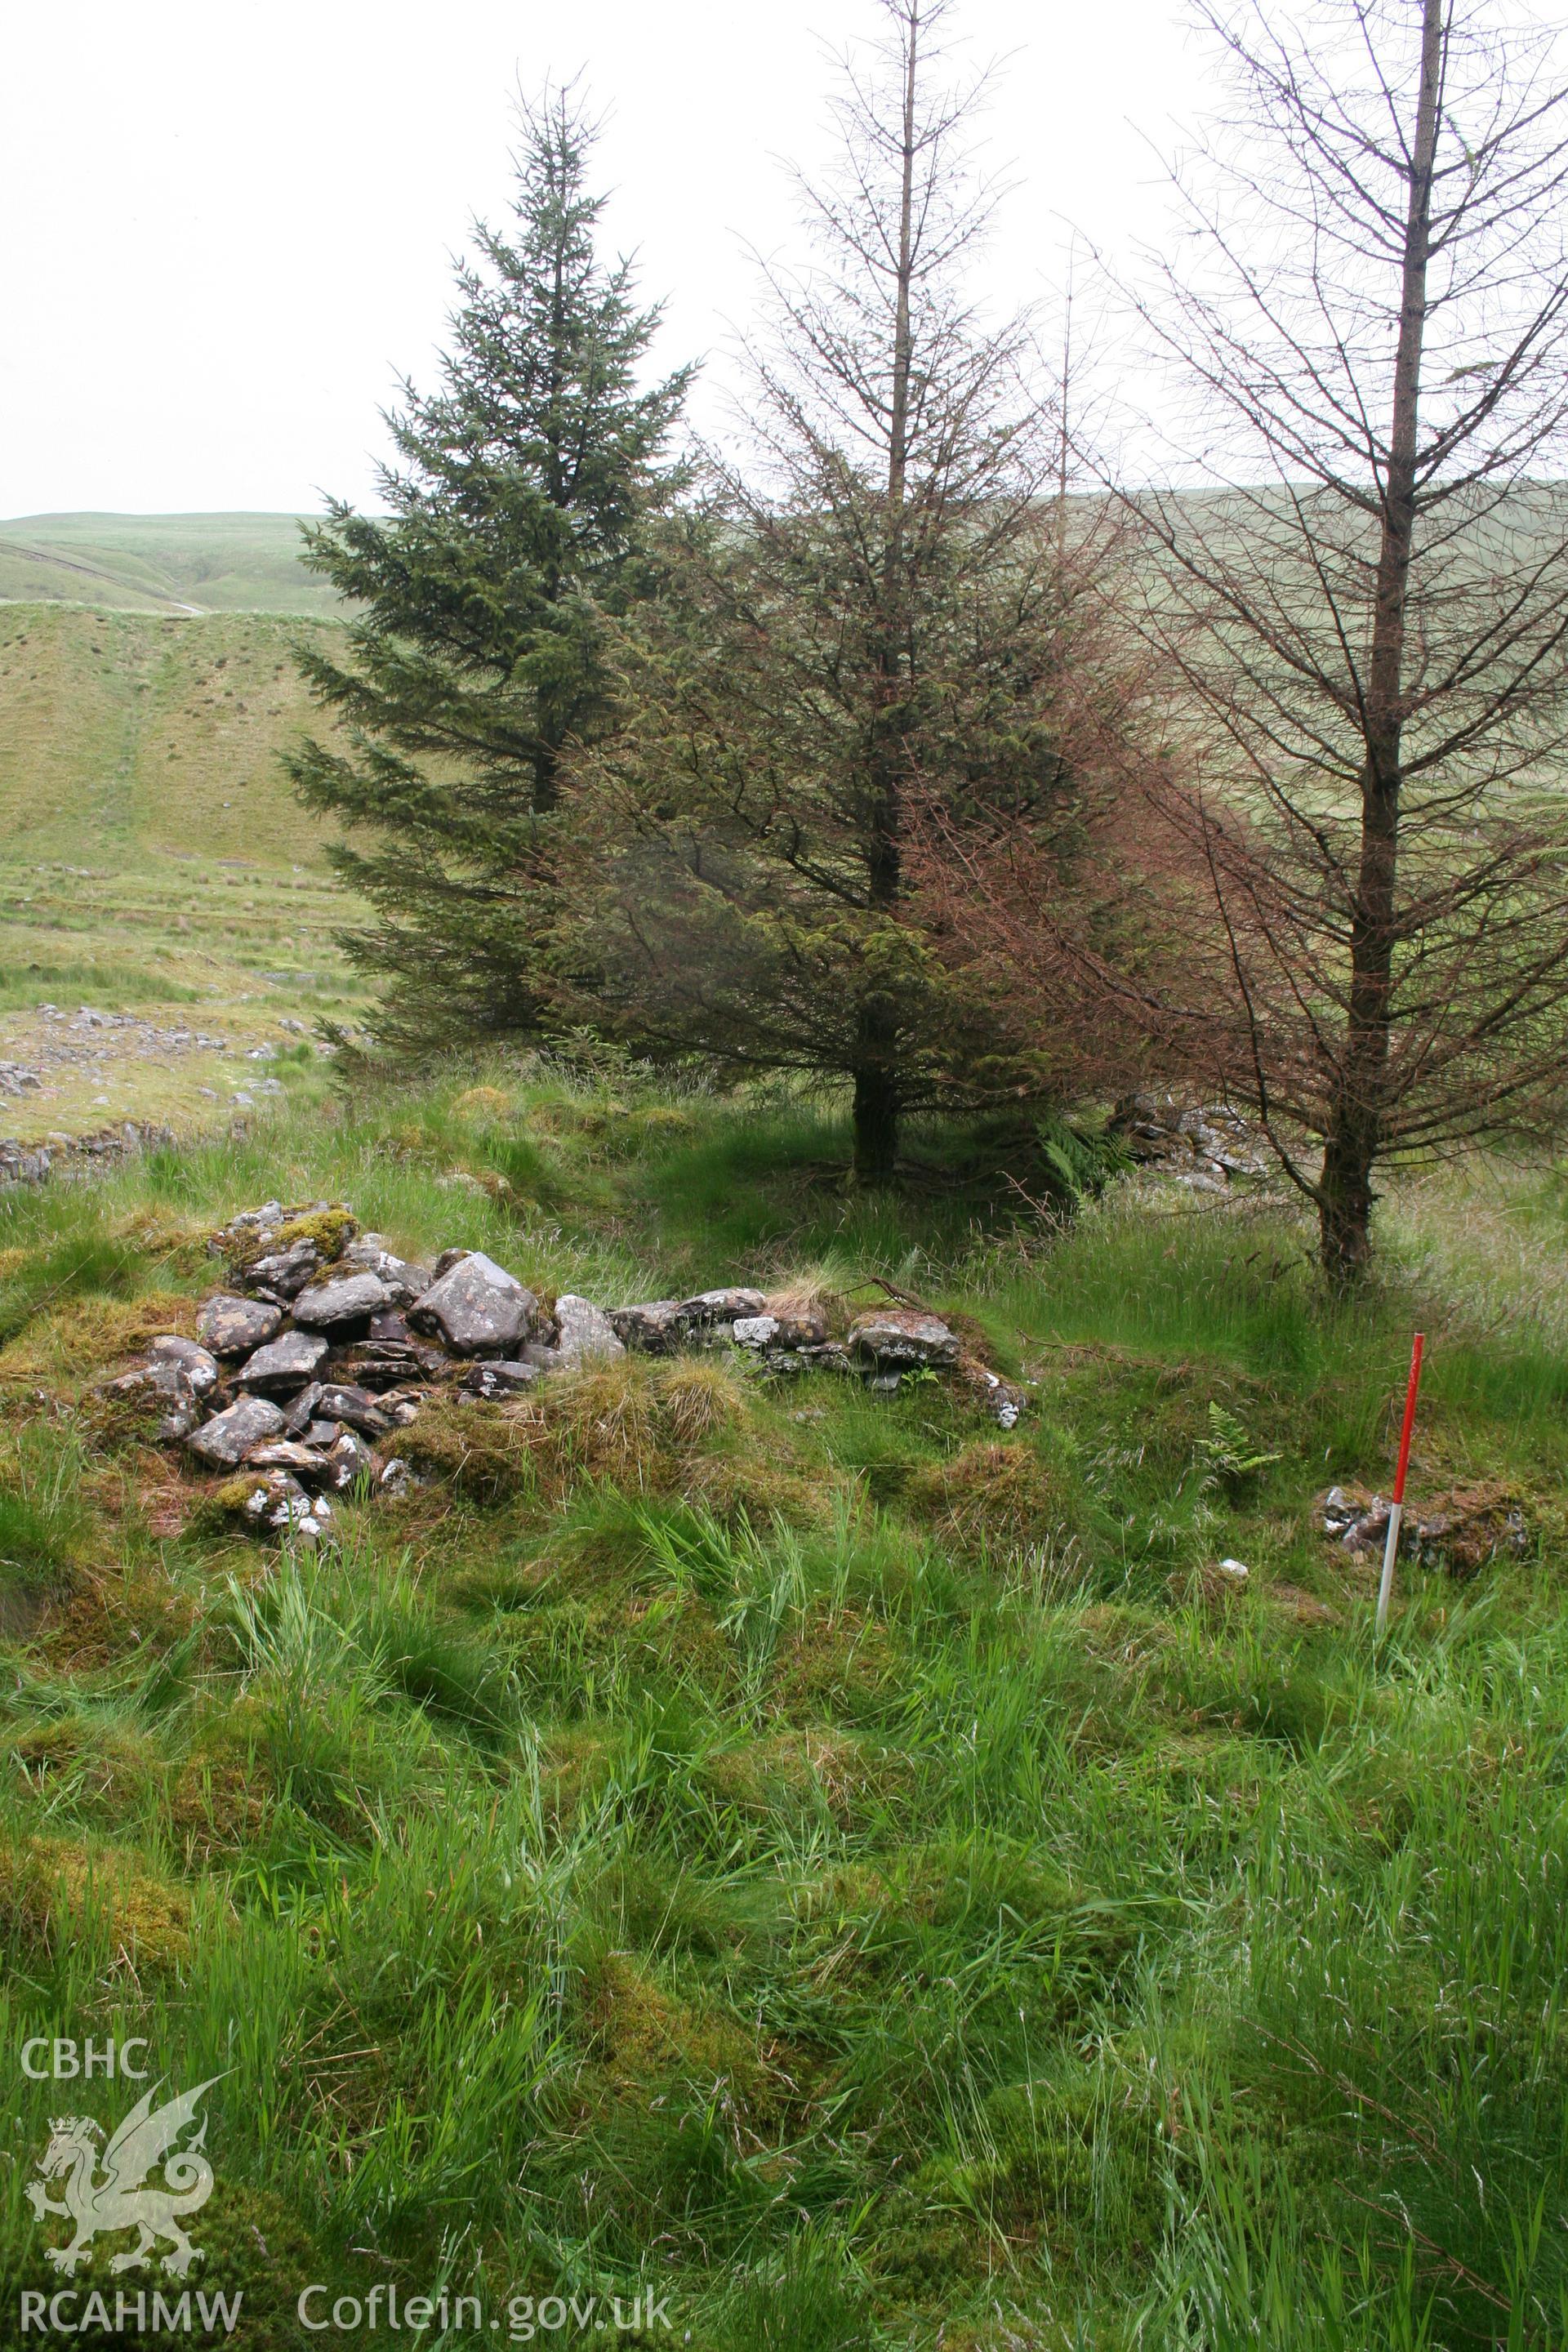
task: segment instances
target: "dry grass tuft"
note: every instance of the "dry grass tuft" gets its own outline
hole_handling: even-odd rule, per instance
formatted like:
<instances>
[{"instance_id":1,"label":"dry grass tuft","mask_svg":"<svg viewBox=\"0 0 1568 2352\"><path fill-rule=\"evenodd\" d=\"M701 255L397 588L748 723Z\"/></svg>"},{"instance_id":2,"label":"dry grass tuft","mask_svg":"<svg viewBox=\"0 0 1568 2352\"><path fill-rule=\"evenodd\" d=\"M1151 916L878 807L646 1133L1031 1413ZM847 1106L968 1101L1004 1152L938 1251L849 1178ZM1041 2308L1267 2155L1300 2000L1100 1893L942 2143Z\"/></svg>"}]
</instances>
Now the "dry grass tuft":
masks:
<instances>
[{"instance_id":1,"label":"dry grass tuft","mask_svg":"<svg viewBox=\"0 0 1568 2352\"><path fill-rule=\"evenodd\" d=\"M680 1466L679 1486L683 1497L734 1528L743 1522L761 1531L776 1523L804 1528L826 1527L831 1517L833 1496L840 1482L820 1471L808 1477L786 1463L749 1453L739 1454L717 1454L690 1457Z\"/></svg>"},{"instance_id":2,"label":"dry grass tuft","mask_svg":"<svg viewBox=\"0 0 1568 2352\"><path fill-rule=\"evenodd\" d=\"M907 1776L902 1760L869 1749L858 1739L831 1727L815 1727L778 1728L747 1745L719 1749L704 1760L703 1777L722 1801L752 1817L763 1820L795 1811L819 1799L841 1827L848 1824L869 1795L885 1794Z\"/></svg>"},{"instance_id":3,"label":"dry grass tuft","mask_svg":"<svg viewBox=\"0 0 1568 2352\"><path fill-rule=\"evenodd\" d=\"M848 1317L848 1302L837 1292L826 1287L809 1276L801 1276L772 1290L766 1295L764 1311L784 1320L824 1317L830 1328L841 1328Z\"/></svg>"},{"instance_id":4,"label":"dry grass tuft","mask_svg":"<svg viewBox=\"0 0 1568 2352\"><path fill-rule=\"evenodd\" d=\"M658 1366L655 1373L656 1406L658 1421L678 1447L700 1446L720 1433L739 1429L747 1416L747 1400L742 1378L722 1360L675 1360Z\"/></svg>"},{"instance_id":5,"label":"dry grass tuft","mask_svg":"<svg viewBox=\"0 0 1568 2352\"><path fill-rule=\"evenodd\" d=\"M458 1116L475 1123L489 1122L510 1118L514 1109L510 1097L500 1087L481 1084L469 1087L456 1098L452 1108Z\"/></svg>"},{"instance_id":6,"label":"dry grass tuft","mask_svg":"<svg viewBox=\"0 0 1568 2352\"><path fill-rule=\"evenodd\" d=\"M1078 1496L1064 1476L1025 1442L987 1441L972 1444L942 1462L917 1470L906 1489L910 1505L931 1521L937 1533L963 1551L1010 1554L1026 1547L1058 1541L1076 1531L1081 1515Z\"/></svg>"},{"instance_id":7,"label":"dry grass tuft","mask_svg":"<svg viewBox=\"0 0 1568 2352\"><path fill-rule=\"evenodd\" d=\"M99 1297L72 1300L38 1320L4 1352L3 1370L5 1381L77 1382L123 1368L129 1360L142 1356L152 1339L168 1333L194 1336L196 1301L186 1293L159 1289L126 1300Z\"/></svg>"},{"instance_id":8,"label":"dry grass tuft","mask_svg":"<svg viewBox=\"0 0 1568 2352\"><path fill-rule=\"evenodd\" d=\"M763 2073L752 2041L732 2018L680 1999L635 1967L625 1954L609 1953L599 1966L590 2014L594 2046L611 2080L626 2090L678 2081L729 2092L729 2104L738 2100L752 2104L763 2084Z\"/></svg>"},{"instance_id":9,"label":"dry grass tuft","mask_svg":"<svg viewBox=\"0 0 1568 2352\"><path fill-rule=\"evenodd\" d=\"M256 1716L247 1701L220 1719L200 1723L191 1752L179 1769L170 1797L170 1820L190 1863L205 1864L241 1847L262 1832L274 1792L256 1757Z\"/></svg>"},{"instance_id":10,"label":"dry grass tuft","mask_svg":"<svg viewBox=\"0 0 1568 2352\"><path fill-rule=\"evenodd\" d=\"M679 1492L710 1504L721 1516L814 1521L823 1515L818 1488L754 1449L731 1453L724 1444L748 1425L749 1402L743 1377L720 1360L659 1360L630 1356L551 1377L536 1392L500 1406L437 1399L398 1438L398 1448L417 1468L475 1497L493 1501L526 1494L556 1505L580 1485L598 1484L639 1496Z\"/></svg>"},{"instance_id":11,"label":"dry grass tuft","mask_svg":"<svg viewBox=\"0 0 1568 2352\"><path fill-rule=\"evenodd\" d=\"M734 1373L720 1363L658 1364L630 1357L584 1366L550 1380L538 1393L500 1406L442 1400L428 1405L399 1438L399 1449L418 1467L446 1479L459 1491L491 1500L532 1491L553 1502L582 1482L600 1482L638 1494L667 1491L679 1481L681 1454L740 1425L746 1408L743 1387Z\"/></svg>"},{"instance_id":12,"label":"dry grass tuft","mask_svg":"<svg viewBox=\"0 0 1568 2352\"><path fill-rule=\"evenodd\" d=\"M647 1363L632 1357L588 1364L551 1382L540 1404L544 1422L543 1440L555 1479L593 1478L644 1491L665 1484L668 1465L662 1460L665 1433L654 1372Z\"/></svg>"},{"instance_id":13,"label":"dry grass tuft","mask_svg":"<svg viewBox=\"0 0 1568 2352\"><path fill-rule=\"evenodd\" d=\"M10 1744L13 1767L30 1790L50 1801L68 1787L73 1806L90 1809L95 1818L128 1822L150 1803L163 1778L159 1762L148 1741L132 1727L110 1722L99 1724L79 1715L68 1714L33 1724L18 1732Z\"/></svg>"},{"instance_id":14,"label":"dry grass tuft","mask_svg":"<svg viewBox=\"0 0 1568 2352\"><path fill-rule=\"evenodd\" d=\"M50 1663L61 1671L91 1673L134 1654L142 1659L163 1653L190 1633L198 1621L198 1601L192 1590L174 1584L154 1566L131 1565L117 1572L113 1568L84 1577L47 1634Z\"/></svg>"}]
</instances>

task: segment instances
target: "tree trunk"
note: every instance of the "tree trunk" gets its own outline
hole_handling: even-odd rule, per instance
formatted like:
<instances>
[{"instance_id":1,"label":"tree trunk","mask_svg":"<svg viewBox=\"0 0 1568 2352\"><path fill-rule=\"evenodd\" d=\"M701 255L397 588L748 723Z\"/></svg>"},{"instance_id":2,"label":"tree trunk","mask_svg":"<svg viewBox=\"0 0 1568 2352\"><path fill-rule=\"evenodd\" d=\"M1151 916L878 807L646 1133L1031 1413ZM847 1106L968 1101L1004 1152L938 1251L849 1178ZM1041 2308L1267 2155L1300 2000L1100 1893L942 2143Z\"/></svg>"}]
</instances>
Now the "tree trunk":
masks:
<instances>
[{"instance_id":1,"label":"tree trunk","mask_svg":"<svg viewBox=\"0 0 1568 2352\"><path fill-rule=\"evenodd\" d=\"M905 33L901 175L879 604L877 624L877 682L867 761L868 792L863 845L868 911L894 921L902 892L902 842L905 751L900 707L905 691L906 638L905 521L912 360L911 296L914 265L913 188L916 154L916 106L921 16L918 4L908 10ZM858 1008L854 1109L854 1170L861 1183L886 1184L893 1175L900 1108L898 1021L893 1009L873 995L863 997Z\"/></svg>"},{"instance_id":2,"label":"tree trunk","mask_svg":"<svg viewBox=\"0 0 1568 2352\"><path fill-rule=\"evenodd\" d=\"M537 815L550 814L556 809L559 800L560 750L547 740L542 740L532 756L533 785L531 799L532 813Z\"/></svg>"},{"instance_id":3,"label":"tree trunk","mask_svg":"<svg viewBox=\"0 0 1568 2352\"><path fill-rule=\"evenodd\" d=\"M1370 1178L1376 1148L1364 1134L1335 1132L1326 1142L1318 1197L1321 1259L1331 1286L1341 1294L1352 1289L1364 1270L1370 1247L1370 1222L1373 1195Z\"/></svg>"},{"instance_id":4,"label":"tree trunk","mask_svg":"<svg viewBox=\"0 0 1568 2352\"><path fill-rule=\"evenodd\" d=\"M857 1181L869 1187L890 1183L894 1173L900 1109L896 1072L887 1059L865 1061L855 1070L853 1112L854 1132L854 1171ZM869 1046L878 1042L870 1034L878 1019L878 1007L863 1006L859 1022L862 1040Z\"/></svg>"},{"instance_id":5,"label":"tree trunk","mask_svg":"<svg viewBox=\"0 0 1568 2352\"><path fill-rule=\"evenodd\" d=\"M1445 0L1423 0L1422 61L1404 241L1402 293L1372 638L1363 718L1362 843L1356 891L1351 912L1351 976L1344 1042L1329 1109L1319 1193L1321 1257L1331 1285L1342 1290L1358 1279L1369 1254L1373 1169L1383 1145L1383 1097L1391 1042L1392 983L1396 936L1399 803L1402 782L1403 678L1407 591L1416 514L1415 466Z\"/></svg>"}]
</instances>

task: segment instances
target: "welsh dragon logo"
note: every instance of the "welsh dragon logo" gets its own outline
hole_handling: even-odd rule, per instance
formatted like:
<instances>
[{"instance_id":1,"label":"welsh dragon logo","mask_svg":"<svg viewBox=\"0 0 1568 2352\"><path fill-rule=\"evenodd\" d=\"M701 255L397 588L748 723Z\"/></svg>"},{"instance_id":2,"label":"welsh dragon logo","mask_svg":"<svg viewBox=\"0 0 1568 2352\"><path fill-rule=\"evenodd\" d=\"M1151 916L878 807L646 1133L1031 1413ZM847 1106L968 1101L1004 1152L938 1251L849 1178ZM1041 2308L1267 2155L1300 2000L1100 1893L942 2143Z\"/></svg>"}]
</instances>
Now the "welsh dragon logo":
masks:
<instances>
[{"instance_id":1,"label":"welsh dragon logo","mask_svg":"<svg viewBox=\"0 0 1568 2352\"><path fill-rule=\"evenodd\" d=\"M162 2084L154 2084L128 2114L100 2153L97 2146L103 2127L89 2116L71 2116L52 2119L48 2143L26 2193L37 2217L61 2216L74 2222L74 2235L68 2244L46 2249L46 2260L68 2278L88 2257L96 2235L136 2230L138 2243L110 2258L110 2273L147 2266L160 2240L172 2249L161 2259L163 2272L183 2278L200 2252L182 2227L182 2218L196 2213L211 2194L215 2177L204 2153L206 2118L183 2150L175 2146L181 2135L195 2119L198 2102L219 2077L214 2077L155 2109L153 2104ZM46 2184L64 2178L63 2201L50 2200ZM147 2175L162 2165L163 2186L146 2187Z\"/></svg>"}]
</instances>

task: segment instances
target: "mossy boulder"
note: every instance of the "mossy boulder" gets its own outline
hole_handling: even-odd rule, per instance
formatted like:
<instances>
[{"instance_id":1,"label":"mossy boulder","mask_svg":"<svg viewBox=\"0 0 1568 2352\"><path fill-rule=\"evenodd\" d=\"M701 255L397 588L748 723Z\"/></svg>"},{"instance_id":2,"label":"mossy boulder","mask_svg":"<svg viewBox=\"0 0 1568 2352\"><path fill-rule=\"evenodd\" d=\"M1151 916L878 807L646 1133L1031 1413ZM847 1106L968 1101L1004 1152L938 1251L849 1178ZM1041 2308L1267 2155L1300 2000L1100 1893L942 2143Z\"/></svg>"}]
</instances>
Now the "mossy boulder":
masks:
<instances>
[{"instance_id":1,"label":"mossy boulder","mask_svg":"<svg viewBox=\"0 0 1568 2352\"><path fill-rule=\"evenodd\" d=\"M289 1213L279 1224L227 1233L227 1253L231 1265L241 1273L260 1257L279 1255L303 1242L312 1245L321 1265L331 1264L341 1257L359 1229L356 1218L346 1205L341 1203Z\"/></svg>"}]
</instances>

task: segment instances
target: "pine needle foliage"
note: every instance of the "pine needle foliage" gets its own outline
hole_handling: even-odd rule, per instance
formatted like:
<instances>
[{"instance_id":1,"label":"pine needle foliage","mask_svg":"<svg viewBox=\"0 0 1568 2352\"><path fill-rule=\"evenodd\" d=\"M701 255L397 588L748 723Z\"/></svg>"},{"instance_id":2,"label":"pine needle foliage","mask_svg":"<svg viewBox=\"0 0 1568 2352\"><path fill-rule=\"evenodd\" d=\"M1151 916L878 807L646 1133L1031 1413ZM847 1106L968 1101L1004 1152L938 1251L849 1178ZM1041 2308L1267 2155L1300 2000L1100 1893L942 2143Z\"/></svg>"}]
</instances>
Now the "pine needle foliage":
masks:
<instances>
[{"instance_id":1,"label":"pine needle foliage","mask_svg":"<svg viewBox=\"0 0 1568 2352\"><path fill-rule=\"evenodd\" d=\"M335 815L352 835L335 861L377 917L345 942L361 967L390 982L383 1029L405 1046L532 1031L542 1013L542 938L550 908L563 751L604 731L615 702L605 655L605 620L638 595L642 521L661 489L660 455L679 413L690 372L640 381L660 311L637 306L633 263L602 258L597 233L605 198L588 184L596 127L570 85L523 107L512 223L504 231L476 223L477 258L463 263L437 390L423 394L405 383L403 408L386 417L396 455L377 475L383 514L331 500L325 521L307 528L305 558L353 607L346 655L312 644L297 654L318 704L347 725L346 750L309 740L286 763L306 806Z\"/></svg>"}]
</instances>

